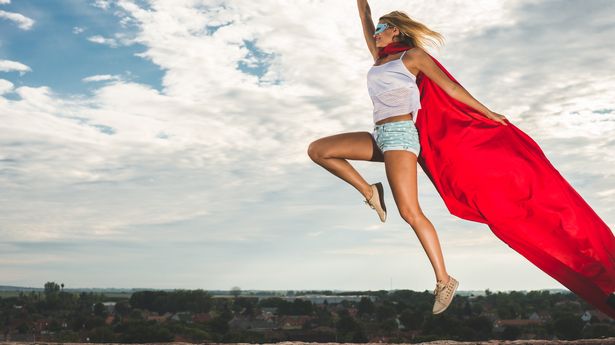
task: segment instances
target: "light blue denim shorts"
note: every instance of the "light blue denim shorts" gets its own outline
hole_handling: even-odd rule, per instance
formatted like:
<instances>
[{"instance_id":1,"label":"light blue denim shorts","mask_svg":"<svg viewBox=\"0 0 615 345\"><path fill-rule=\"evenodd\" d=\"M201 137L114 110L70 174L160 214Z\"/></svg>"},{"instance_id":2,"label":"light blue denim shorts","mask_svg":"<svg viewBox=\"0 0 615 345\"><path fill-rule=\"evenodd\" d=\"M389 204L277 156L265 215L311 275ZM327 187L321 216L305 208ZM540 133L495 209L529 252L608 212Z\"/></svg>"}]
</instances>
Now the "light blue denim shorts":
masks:
<instances>
[{"instance_id":1,"label":"light blue denim shorts","mask_svg":"<svg viewBox=\"0 0 615 345\"><path fill-rule=\"evenodd\" d=\"M388 150L406 150L412 152L418 157L420 150L420 145L418 132L413 121L411 120L404 120L385 123L380 125L375 125L372 134L379 148L383 153Z\"/></svg>"}]
</instances>

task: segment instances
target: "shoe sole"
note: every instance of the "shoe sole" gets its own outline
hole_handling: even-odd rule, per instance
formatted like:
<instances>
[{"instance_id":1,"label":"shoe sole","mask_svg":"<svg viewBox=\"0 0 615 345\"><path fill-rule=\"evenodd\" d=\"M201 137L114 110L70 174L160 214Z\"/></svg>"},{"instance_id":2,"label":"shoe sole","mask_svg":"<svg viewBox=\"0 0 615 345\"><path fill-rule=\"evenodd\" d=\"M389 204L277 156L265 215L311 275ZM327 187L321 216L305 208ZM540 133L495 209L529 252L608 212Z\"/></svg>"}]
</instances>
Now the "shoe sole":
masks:
<instances>
[{"instance_id":1,"label":"shoe sole","mask_svg":"<svg viewBox=\"0 0 615 345\"><path fill-rule=\"evenodd\" d=\"M451 297L452 296L448 304L442 310L435 312L431 312L435 315L439 314L443 312L449 307L452 302L453 298L454 300L455 293L458 287L459 283L459 282L455 280L453 290L451 293Z\"/></svg>"},{"instance_id":2,"label":"shoe sole","mask_svg":"<svg viewBox=\"0 0 615 345\"><path fill-rule=\"evenodd\" d=\"M380 205L384 212L384 219L381 219L382 223L383 222L386 220L387 212L384 200L384 189L382 183L379 182L375 184L376 189L377 187L378 192Z\"/></svg>"}]
</instances>

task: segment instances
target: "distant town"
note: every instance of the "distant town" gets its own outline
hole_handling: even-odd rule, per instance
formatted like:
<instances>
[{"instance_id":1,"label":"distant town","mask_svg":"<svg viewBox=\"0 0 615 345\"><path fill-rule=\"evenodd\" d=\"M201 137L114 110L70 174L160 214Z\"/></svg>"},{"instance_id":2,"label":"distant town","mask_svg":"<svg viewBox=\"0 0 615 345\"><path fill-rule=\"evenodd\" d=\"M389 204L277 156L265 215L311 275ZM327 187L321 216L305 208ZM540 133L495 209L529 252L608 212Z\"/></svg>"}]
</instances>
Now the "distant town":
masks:
<instances>
[{"instance_id":1,"label":"distant town","mask_svg":"<svg viewBox=\"0 0 615 345\"><path fill-rule=\"evenodd\" d=\"M41 288L0 286L0 312L4 341L47 342L116 342L121 343L154 342L185 342L256 343L288 341L321 342L421 342L446 339L460 341L535 339L562 340L606 338L615 337L615 321L566 290L549 290L494 292L490 291L459 291L450 306L443 314L432 315L433 295L431 291L392 290L364 291L265 291L245 290L235 287L225 291L219 290L152 289L144 288L124 289L68 288L62 283L48 282Z\"/></svg>"}]
</instances>

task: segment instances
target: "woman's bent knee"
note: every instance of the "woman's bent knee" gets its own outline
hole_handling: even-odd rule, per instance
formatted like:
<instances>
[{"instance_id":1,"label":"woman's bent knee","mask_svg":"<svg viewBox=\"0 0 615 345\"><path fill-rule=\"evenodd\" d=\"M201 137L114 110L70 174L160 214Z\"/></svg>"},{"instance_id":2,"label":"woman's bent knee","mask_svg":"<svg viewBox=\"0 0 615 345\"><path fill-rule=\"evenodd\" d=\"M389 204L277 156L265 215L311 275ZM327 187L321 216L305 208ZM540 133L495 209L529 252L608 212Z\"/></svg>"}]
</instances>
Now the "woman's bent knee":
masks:
<instances>
[{"instance_id":1,"label":"woman's bent knee","mask_svg":"<svg viewBox=\"0 0 615 345\"><path fill-rule=\"evenodd\" d=\"M316 141L311 142L308 147L307 154L315 163L323 158L323 151L321 146L317 139Z\"/></svg>"},{"instance_id":2,"label":"woman's bent knee","mask_svg":"<svg viewBox=\"0 0 615 345\"><path fill-rule=\"evenodd\" d=\"M399 211L400 215L408 224L412 225L416 224L417 221L426 216L418 209L415 210L407 208L400 208Z\"/></svg>"}]
</instances>

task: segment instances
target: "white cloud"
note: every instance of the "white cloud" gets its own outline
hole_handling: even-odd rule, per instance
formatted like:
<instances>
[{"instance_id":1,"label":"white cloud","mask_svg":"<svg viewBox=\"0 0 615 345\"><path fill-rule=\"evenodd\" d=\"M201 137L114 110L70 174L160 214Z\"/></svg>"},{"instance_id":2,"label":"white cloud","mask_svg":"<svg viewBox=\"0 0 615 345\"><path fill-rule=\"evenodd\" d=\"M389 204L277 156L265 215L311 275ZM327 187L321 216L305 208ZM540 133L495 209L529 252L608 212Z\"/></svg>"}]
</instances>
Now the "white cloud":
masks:
<instances>
[{"instance_id":1,"label":"white cloud","mask_svg":"<svg viewBox=\"0 0 615 345\"><path fill-rule=\"evenodd\" d=\"M0 5L3 4L10 4L10 0L0 0Z\"/></svg>"},{"instance_id":2,"label":"white cloud","mask_svg":"<svg viewBox=\"0 0 615 345\"><path fill-rule=\"evenodd\" d=\"M22 30L27 30L31 29L35 22L34 20L21 14L17 13L0 10L0 18L2 18L10 20L18 24L19 28L24 29Z\"/></svg>"},{"instance_id":3,"label":"white cloud","mask_svg":"<svg viewBox=\"0 0 615 345\"><path fill-rule=\"evenodd\" d=\"M109 8L111 1L107 0L95 0L93 4L92 5L99 8L106 10Z\"/></svg>"},{"instance_id":4,"label":"white cloud","mask_svg":"<svg viewBox=\"0 0 615 345\"><path fill-rule=\"evenodd\" d=\"M2 95L13 90L14 84L9 81L4 79L0 79L0 95Z\"/></svg>"},{"instance_id":5,"label":"white cloud","mask_svg":"<svg viewBox=\"0 0 615 345\"><path fill-rule=\"evenodd\" d=\"M134 43L134 38L129 37L127 34L121 33L116 33L114 38L110 38L104 37L100 35L96 35L88 37L88 40L95 43L106 45L110 47L115 48L121 46L126 46L130 45Z\"/></svg>"},{"instance_id":6,"label":"white cloud","mask_svg":"<svg viewBox=\"0 0 615 345\"><path fill-rule=\"evenodd\" d=\"M72 30L73 33L75 34L79 34L85 31L85 28L84 27L74 26Z\"/></svg>"},{"instance_id":7,"label":"white cloud","mask_svg":"<svg viewBox=\"0 0 615 345\"><path fill-rule=\"evenodd\" d=\"M82 81L87 82L109 81L117 81L121 80L120 76L116 75L111 75L105 74L107 75L95 75L87 77L82 79Z\"/></svg>"},{"instance_id":8,"label":"white cloud","mask_svg":"<svg viewBox=\"0 0 615 345\"><path fill-rule=\"evenodd\" d=\"M88 40L92 42L100 44L107 45L111 47L117 47L118 45L116 40L112 38L106 38L102 36L98 35L94 35L96 36L92 36L88 37Z\"/></svg>"},{"instance_id":9,"label":"white cloud","mask_svg":"<svg viewBox=\"0 0 615 345\"><path fill-rule=\"evenodd\" d=\"M467 39L452 43L453 51L447 57L448 64L468 87L484 98L490 100L493 108L506 115L511 115L513 120L523 121L525 126L537 137L558 137L563 139L573 136L585 136L595 138L603 138L614 129L615 108L609 100L615 98L614 79L610 74L598 71L615 69L615 64L610 59L612 51L594 42L609 40L613 30L605 30L604 26L612 17L612 13L604 8L609 6L597 1L588 2L586 9L591 17L575 25L573 30L568 24L578 16L579 7L569 3L562 6L560 2L529 1L518 5L518 10L528 15L518 16L515 25L506 29L490 30ZM595 70L596 73L586 74L587 70ZM592 36L591 44L586 37Z\"/></svg>"},{"instance_id":10,"label":"white cloud","mask_svg":"<svg viewBox=\"0 0 615 345\"><path fill-rule=\"evenodd\" d=\"M10 60L0 60L0 72L6 72L17 71L21 73L23 73L31 71L31 68L28 66L19 62Z\"/></svg>"}]
</instances>

